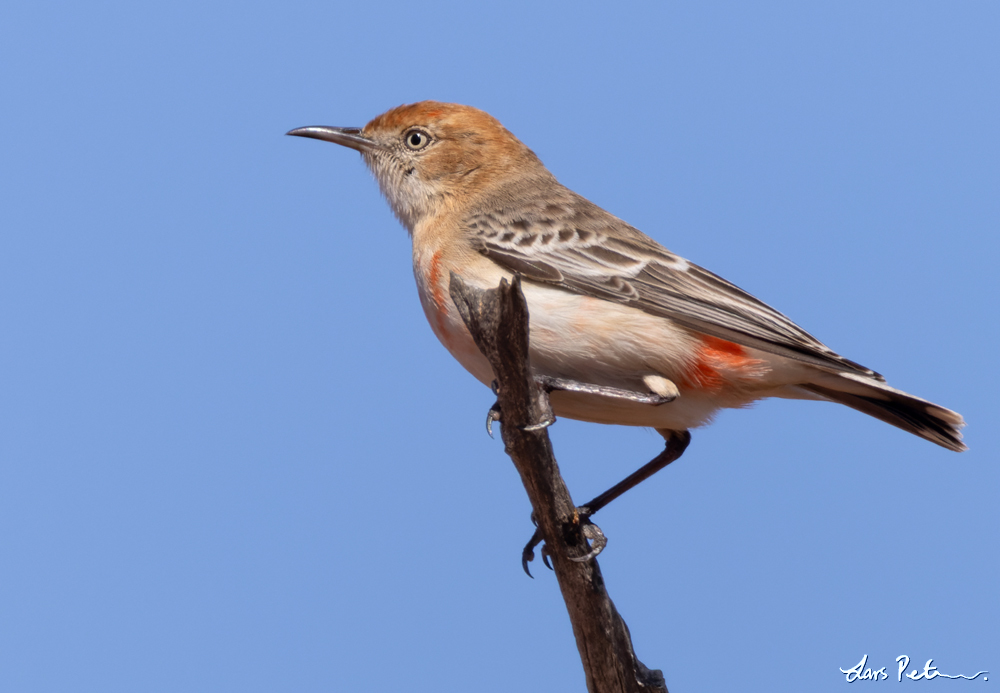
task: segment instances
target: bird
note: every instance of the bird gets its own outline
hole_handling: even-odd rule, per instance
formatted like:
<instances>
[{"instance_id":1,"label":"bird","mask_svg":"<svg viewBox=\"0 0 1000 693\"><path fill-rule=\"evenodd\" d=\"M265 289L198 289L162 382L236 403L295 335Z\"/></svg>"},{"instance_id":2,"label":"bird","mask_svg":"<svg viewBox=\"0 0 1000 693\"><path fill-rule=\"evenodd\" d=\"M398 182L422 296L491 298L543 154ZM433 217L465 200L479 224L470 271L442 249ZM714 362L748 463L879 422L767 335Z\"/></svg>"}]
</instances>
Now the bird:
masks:
<instances>
[{"instance_id":1,"label":"bird","mask_svg":"<svg viewBox=\"0 0 1000 693\"><path fill-rule=\"evenodd\" d=\"M665 439L665 450L633 475L584 506L590 514L679 457L690 442L690 429L708 424L720 409L742 408L767 397L838 402L953 451L963 451L961 414L889 386L881 374L839 355L776 310L730 282L672 252L647 235L559 183L537 155L487 112L463 105L424 100L390 109L362 127L311 126L293 129L286 134L331 142L360 152L392 210L412 238L413 267L421 304L434 334L460 364L484 385L493 383L492 369L473 341L448 291L452 272L473 288L488 289L519 275L529 314L529 357L533 375L551 385L550 404L555 415L589 422L655 428Z\"/></svg>"}]
</instances>

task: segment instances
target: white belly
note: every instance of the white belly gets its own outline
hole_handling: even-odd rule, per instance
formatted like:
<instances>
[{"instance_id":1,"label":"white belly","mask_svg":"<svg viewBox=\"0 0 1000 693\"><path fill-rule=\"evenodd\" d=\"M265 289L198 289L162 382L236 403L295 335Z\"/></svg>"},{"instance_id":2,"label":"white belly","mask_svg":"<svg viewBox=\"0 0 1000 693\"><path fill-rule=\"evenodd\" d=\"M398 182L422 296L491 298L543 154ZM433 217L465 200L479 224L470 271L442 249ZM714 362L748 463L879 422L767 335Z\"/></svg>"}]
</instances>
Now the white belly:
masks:
<instances>
[{"instance_id":1,"label":"white belly","mask_svg":"<svg viewBox=\"0 0 1000 693\"><path fill-rule=\"evenodd\" d=\"M698 338L669 320L656 317L636 309L542 285L525 282L522 286L529 309L530 358L532 370L538 374L647 393L642 377L657 374L679 383L696 350ZM741 396L730 402L716 395L684 390L676 401L656 406L578 393L554 392L550 397L555 415L592 422L682 430L706 423L720 406L741 406L757 397ZM448 293L449 273L416 257L415 270L421 303L434 333L454 357L477 379L488 386L494 380L493 370L472 339ZM474 273L478 277L462 276L466 283L481 289L495 288L502 278L512 278L485 257Z\"/></svg>"}]
</instances>

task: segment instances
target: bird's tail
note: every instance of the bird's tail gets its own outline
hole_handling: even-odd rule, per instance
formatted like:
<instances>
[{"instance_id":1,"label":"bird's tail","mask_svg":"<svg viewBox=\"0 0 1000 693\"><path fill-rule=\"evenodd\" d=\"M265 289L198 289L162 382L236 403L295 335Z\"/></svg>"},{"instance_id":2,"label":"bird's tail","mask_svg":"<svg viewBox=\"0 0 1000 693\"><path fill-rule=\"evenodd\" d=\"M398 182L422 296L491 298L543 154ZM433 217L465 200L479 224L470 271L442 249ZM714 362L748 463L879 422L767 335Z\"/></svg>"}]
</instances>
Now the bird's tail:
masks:
<instances>
[{"instance_id":1,"label":"bird's tail","mask_svg":"<svg viewBox=\"0 0 1000 693\"><path fill-rule=\"evenodd\" d=\"M967 450L959 430L966 424L958 413L891 387L882 382L860 375L842 373L821 378L820 382L800 386L825 399L843 404L956 452Z\"/></svg>"}]
</instances>

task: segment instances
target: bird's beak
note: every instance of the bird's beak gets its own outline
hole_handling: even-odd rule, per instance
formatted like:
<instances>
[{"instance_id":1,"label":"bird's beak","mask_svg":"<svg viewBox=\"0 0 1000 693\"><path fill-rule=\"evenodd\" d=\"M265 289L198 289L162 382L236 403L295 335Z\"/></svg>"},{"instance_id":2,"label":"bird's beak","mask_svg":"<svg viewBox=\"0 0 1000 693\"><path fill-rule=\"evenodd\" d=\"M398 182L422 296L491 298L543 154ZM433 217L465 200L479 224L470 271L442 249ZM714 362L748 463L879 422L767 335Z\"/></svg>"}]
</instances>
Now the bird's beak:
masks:
<instances>
[{"instance_id":1,"label":"bird's beak","mask_svg":"<svg viewBox=\"0 0 1000 693\"><path fill-rule=\"evenodd\" d=\"M374 141L362 135L361 128L321 126L310 126L290 130L287 135L297 136L317 139L335 143L364 153L378 150L382 147Z\"/></svg>"}]
</instances>

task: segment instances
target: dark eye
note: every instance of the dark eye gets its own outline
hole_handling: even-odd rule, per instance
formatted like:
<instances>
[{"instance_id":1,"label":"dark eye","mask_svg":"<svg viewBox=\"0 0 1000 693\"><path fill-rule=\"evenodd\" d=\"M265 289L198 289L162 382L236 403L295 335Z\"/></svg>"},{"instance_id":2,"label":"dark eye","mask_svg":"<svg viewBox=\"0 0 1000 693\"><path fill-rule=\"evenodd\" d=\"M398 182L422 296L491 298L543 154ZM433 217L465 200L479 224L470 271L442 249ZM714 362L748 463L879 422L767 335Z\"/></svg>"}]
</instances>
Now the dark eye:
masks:
<instances>
[{"instance_id":1,"label":"dark eye","mask_svg":"<svg viewBox=\"0 0 1000 693\"><path fill-rule=\"evenodd\" d=\"M407 147L412 150L418 150L422 149L428 145L431 139L429 134L420 129L413 129L406 132L404 136L404 141Z\"/></svg>"}]
</instances>

